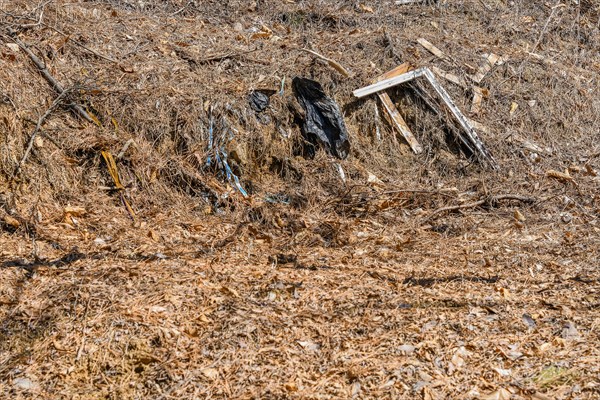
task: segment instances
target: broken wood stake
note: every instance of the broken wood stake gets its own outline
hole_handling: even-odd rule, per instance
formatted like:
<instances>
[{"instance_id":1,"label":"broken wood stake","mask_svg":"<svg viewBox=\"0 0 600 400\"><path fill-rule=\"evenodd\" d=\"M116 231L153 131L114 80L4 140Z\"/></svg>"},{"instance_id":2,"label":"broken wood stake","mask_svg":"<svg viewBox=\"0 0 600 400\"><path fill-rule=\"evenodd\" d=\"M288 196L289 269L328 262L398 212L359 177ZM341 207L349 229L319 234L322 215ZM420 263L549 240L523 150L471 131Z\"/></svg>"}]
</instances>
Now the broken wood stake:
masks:
<instances>
[{"instance_id":1,"label":"broken wood stake","mask_svg":"<svg viewBox=\"0 0 600 400\"><path fill-rule=\"evenodd\" d=\"M390 118L395 128L400 132L415 154L419 154L422 153L423 149L404 120L388 94L381 91L378 96ZM387 72L378 78L377 81L388 79L407 72L410 68L409 64L405 63Z\"/></svg>"},{"instance_id":2,"label":"broken wood stake","mask_svg":"<svg viewBox=\"0 0 600 400\"><path fill-rule=\"evenodd\" d=\"M491 154L484 146L470 122L456 106L449 95L442 86L438 83L433 74L428 68L424 67L408 72L356 90L352 93L359 98L388 89L399 84L413 80L420 77L425 77L459 124L467 136L459 135L460 140L477 156L482 160L485 160L494 170L499 168L497 163Z\"/></svg>"}]
</instances>

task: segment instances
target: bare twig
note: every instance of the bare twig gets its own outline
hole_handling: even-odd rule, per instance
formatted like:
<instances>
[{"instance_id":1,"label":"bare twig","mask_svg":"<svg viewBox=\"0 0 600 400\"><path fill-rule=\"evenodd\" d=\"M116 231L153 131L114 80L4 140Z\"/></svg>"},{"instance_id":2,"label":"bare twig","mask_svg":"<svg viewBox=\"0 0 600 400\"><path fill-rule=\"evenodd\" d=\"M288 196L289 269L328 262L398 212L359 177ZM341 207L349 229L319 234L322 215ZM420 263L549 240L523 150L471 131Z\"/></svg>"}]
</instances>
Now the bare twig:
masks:
<instances>
[{"instance_id":1,"label":"bare twig","mask_svg":"<svg viewBox=\"0 0 600 400\"><path fill-rule=\"evenodd\" d=\"M12 38L15 42L29 57L32 60L46 80L51 84L55 91L59 93L59 95L63 94L65 90L61 84L50 74L45 65L29 48L28 46L15 35L14 34ZM94 121L86 111L80 106L76 104L72 104L71 106L74 111L80 116L89 122L94 123Z\"/></svg>"},{"instance_id":2,"label":"bare twig","mask_svg":"<svg viewBox=\"0 0 600 400\"><path fill-rule=\"evenodd\" d=\"M10 180L12 182L18 176L32 149L36 137L40 130L42 125L47 118L58 106L62 101L67 93L67 91L63 91L53 102L43 115L37 120L36 126L29 139L27 147L24 154L16 168Z\"/></svg>"},{"instance_id":3,"label":"bare twig","mask_svg":"<svg viewBox=\"0 0 600 400\"><path fill-rule=\"evenodd\" d=\"M561 3L561 0L559 0L556 5L552 7L550 15L545 23L544 27L543 27L537 40L532 49L532 51L535 51L536 49L540 44L547 30L548 26L550 22L554 16L555 12L558 8L564 7L565 5Z\"/></svg>"},{"instance_id":4,"label":"bare twig","mask_svg":"<svg viewBox=\"0 0 600 400\"><path fill-rule=\"evenodd\" d=\"M433 211L430 215L425 218L423 222L427 222L437 215L446 212L456 211L464 209L479 207L479 206L486 205L490 207L495 207L499 201L504 200L514 200L530 204L535 202L537 200L532 197L510 194L505 195L500 195L487 197L481 200L474 202L466 204L451 206L443 207Z\"/></svg>"},{"instance_id":5,"label":"bare twig","mask_svg":"<svg viewBox=\"0 0 600 400\"><path fill-rule=\"evenodd\" d=\"M84 45L76 40L72 39L69 34L66 33L53 26L49 25L45 23L42 23L42 25L47 27L52 30L66 37L70 41L74 43L76 45L90 52L100 58L114 63L119 63L119 61L104 55Z\"/></svg>"},{"instance_id":6,"label":"bare twig","mask_svg":"<svg viewBox=\"0 0 600 400\"><path fill-rule=\"evenodd\" d=\"M326 62L333 68L339 72L346 77L350 77L351 74L348 72L349 71L336 61L332 59L326 57L314 51L308 49L302 48L301 51L305 51Z\"/></svg>"}]
</instances>

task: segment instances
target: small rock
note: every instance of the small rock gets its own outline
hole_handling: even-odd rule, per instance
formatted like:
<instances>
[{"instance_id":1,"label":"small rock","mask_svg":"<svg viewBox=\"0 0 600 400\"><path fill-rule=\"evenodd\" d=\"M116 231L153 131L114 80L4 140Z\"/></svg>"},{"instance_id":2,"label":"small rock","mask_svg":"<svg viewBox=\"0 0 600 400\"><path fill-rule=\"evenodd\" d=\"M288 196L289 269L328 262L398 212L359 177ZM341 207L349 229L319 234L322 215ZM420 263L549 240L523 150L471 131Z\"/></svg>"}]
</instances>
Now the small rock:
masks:
<instances>
[{"instance_id":1,"label":"small rock","mask_svg":"<svg viewBox=\"0 0 600 400\"><path fill-rule=\"evenodd\" d=\"M564 326L562 332L562 337L566 340L572 340L579 339L580 335L574 323L569 321Z\"/></svg>"},{"instance_id":2,"label":"small rock","mask_svg":"<svg viewBox=\"0 0 600 400\"><path fill-rule=\"evenodd\" d=\"M536 327L536 323L535 321L529 314L525 313L522 317L524 323L530 328L534 328Z\"/></svg>"},{"instance_id":3,"label":"small rock","mask_svg":"<svg viewBox=\"0 0 600 400\"><path fill-rule=\"evenodd\" d=\"M18 389L31 391L34 390L39 390L39 384L36 382L28 378L16 378L13 382L14 387Z\"/></svg>"},{"instance_id":4,"label":"small rock","mask_svg":"<svg viewBox=\"0 0 600 400\"><path fill-rule=\"evenodd\" d=\"M399 347L398 350L406 355L411 355L415 350L416 349L415 346L404 344Z\"/></svg>"}]
</instances>

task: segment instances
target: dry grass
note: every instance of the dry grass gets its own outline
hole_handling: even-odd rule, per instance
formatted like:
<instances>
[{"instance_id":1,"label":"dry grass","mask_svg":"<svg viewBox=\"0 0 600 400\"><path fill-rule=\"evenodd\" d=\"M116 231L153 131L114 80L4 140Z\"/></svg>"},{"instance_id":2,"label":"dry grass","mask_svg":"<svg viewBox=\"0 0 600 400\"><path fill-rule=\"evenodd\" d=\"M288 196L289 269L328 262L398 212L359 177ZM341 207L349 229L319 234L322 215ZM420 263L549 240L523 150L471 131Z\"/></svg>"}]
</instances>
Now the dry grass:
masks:
<instances>
[{"instance_id":1,"label":"dry grass","mask_svg":"<svg viewBox=\"0 0 600 400\"><path fill-rule=\"evenodd\" d=\"M99 1L39 3L0 0L0 378L0 391L6 398L499 398L509 392L516 398L597 398L600 394L598 231L598 167L600 39L597 8L585 2L554 8L529 2L472 1L396 7L392 2L248 2L172 1L167 2ZM351 92L402 61L441 68L467 81L490 51L505 58L480 84L490 91L478 114L467 114L490 129L480 134L503 168L495 173L468 162L447 140L446 119L432 112L410 87L389 91L427 151L418 157L374 113L374 99L354 100ZM350 134L352 156L340 162L319 151L314 158L303 158L301 135L291 113L291 79L298 74L318 80L343 109ZM101 127L77 121L66 106L51 114L19 176L11 181L36 122L57 97L23 52L10 48L10 31L26 24L18 36L46 61L49 71L70 90L69 100L79 103L98 118ZM245 201L218 171L205 168L211 109L218 133L233 127L235 138L223 140L233 169L252 196ZM509 193L534 196L534 205L508 201L432 216L436 209ZM284 96L274 95L266 117L257 118L246 102L248 93L257 87L278 90L285 76ZM100 151L114 154L125 190L116 192ZM441 80L462 110L469 111L472 91ZM310 48L351 70L347 78L301 49ZM424 37L450 57L437 59L416 42ZM562 182L545 175L548 170L570 171L573 181ZM137 216L132 223L121 198L128 200ZM346 183L339 178L337 164L345 170ZM542 151L533 151L523 141L534 142Z\"/></svg>"}]
</instances>

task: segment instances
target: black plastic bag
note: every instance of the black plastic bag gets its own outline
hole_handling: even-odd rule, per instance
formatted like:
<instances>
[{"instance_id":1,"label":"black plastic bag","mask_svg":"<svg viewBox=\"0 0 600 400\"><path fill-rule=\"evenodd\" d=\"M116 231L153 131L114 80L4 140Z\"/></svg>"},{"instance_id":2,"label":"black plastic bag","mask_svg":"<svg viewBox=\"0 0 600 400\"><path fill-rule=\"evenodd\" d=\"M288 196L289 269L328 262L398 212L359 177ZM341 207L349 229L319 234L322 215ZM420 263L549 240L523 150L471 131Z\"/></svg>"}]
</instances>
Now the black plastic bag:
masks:
<instances>
[{"instance_id":1,"label":"black plastic bag","mask_svg":"<svg viewBox=\"0 0 600 400\"><path fill-rule=\"evenodd\" d=\"M342 115L338 106L335 101L326 95L322 87L318 82L305 78L295 77L292 82L294 93L305 112L304 120L302 124L302 132L306 140L315 145L319 145L323 147L337 158L344 159L348 156L350 149L348 134Z\"/></svg>"},{"instance_id":2,"label":"black plastic bag","mask_svg":"<svg viewBox=\"0 0 600 400\"><path fill-rule=\"evenodd\" d=\"M269 106L270 102L270 97L276 92L273 90L256 90L249 93L248 99L250 106L255 112L259 113L265 110Z\"/></svg>"}]
</instances>

